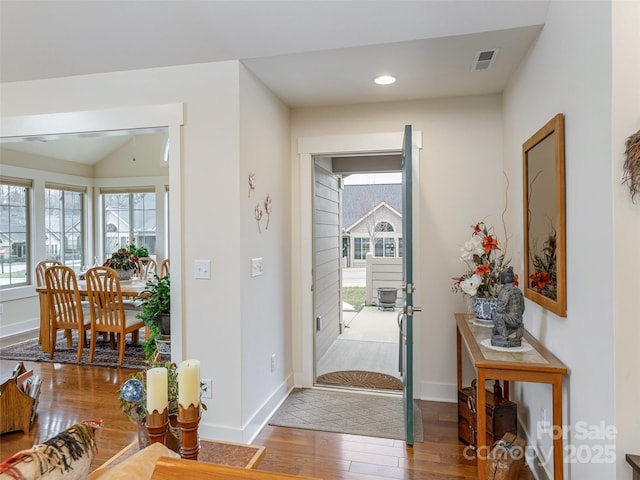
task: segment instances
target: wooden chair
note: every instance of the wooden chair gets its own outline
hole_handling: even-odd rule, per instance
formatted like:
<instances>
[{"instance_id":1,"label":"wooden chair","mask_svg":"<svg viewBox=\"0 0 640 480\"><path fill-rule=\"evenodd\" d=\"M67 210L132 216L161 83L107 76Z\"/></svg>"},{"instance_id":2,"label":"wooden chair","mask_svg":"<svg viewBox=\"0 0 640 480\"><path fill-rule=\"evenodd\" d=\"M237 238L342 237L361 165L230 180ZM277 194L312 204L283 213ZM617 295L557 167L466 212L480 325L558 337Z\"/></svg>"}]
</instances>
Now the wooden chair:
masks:
<instances>
[{"instance_id":1,"label":"wooden chair","mask_svg":"<svg viewBox=\"0 0 640 480\"><path fill-rule=\"evenodd\" d=\"M89 318L85 318L75 272L69 267L62 265L52 265L45 270L45 278L49 307L50 329L51 340L50 351L50 359L53 359L56 345L57 331L63 329L68 331L77 330L78 334L77 362L80 363L82 356L82 351L85 344L85 333L92 327Z\"/></svg>"},{"instance_id":2,"label":"wooden chair","mask_svg":"<svg viewBox=\"0 0 640 480\"><path fill-rule=\"evenodd\" d=\"M149 257L138 257L139 265L139 272L141 280L146 281L150 273L157 273L157 262L153 258Z\"/></svg>"},{"instance_id":3,"label":"wooden chair","mask_svg":"<svg viewBox=\"0 0 640 480\"><path fill-rule=\"evenodd\" d=\"M160 276L160 277L164 277L166 275L170 272L170 262L169 258L167 258L161 263Z\"/></svg>"},{"instance_id":4,"label":"wooden chair","mask_svg":"<svg viewBox=\"0 0 640 480\"><path fill-rule=\"evenodd\" d=\"M119 365L123 364L126 344L126 335L131 333L133 343L137 345L139 338L139 329L145 326L143 321L135 317L137 311L124 309L119 277L114 269L107 267L93 267L87 271L86 277L91 315L91 336L89 362L93 362L96 340L100 333L108 333L116 335L119 348Z\"/></svg>"},{"instance_id":5,"label":"wooden chair","mask_svg":"<svg viewBox=\"0 0 640 480\"><path fill-rule=\"evenodd\" d=\"M37 289L38 288L46 287L44 273L47 268L54 265L62 265L62 262L55 260L45 260L38 263L35 268L36 282ZM47 293L39 293L40 305L40 319L44 318L43 312L46 307L43 297L46 297ZM39 344L42 344L42 332L43 330L41 326L39 333ZM68 346L72 346L71 345L68 341Z\"/></svg>"}]
</instances>

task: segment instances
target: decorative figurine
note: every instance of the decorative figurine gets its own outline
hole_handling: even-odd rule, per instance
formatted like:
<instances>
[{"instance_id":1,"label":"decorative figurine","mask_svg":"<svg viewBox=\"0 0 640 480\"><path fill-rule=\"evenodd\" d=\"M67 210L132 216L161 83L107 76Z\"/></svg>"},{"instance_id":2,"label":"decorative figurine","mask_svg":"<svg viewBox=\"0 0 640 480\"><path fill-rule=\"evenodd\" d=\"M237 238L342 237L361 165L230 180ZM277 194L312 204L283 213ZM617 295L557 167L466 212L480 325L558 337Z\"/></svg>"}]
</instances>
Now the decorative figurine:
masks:
<instances>
[{"instance_id":1,"label":"decorative figurine","mask_svg":"<svg viewBox=\"0 0 640 480\"><path fill-rule=\"evenodd\" d=\"M504 285L498 295L498 304L493 315L493 319L494 325L491 340L493 346L512 348L521 346L522 337L524 332L523 319L523 314L525 307L523 293L514 285L515 279L512 267L506 267L501 274L500 282Z\"/></svg>"}]
</instances>

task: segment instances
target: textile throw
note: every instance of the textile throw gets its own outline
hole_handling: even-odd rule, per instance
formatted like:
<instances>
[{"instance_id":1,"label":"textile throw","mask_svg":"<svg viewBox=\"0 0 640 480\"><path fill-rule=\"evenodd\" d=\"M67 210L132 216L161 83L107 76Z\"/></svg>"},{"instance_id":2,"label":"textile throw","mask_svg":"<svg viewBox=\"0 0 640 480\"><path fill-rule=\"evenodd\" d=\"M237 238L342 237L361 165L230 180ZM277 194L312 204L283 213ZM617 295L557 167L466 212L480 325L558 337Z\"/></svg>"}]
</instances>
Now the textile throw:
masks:
<instances>
[{"instance_id":1,"label":"textile throw","mask_svg":"<svg viewBox=\"0 0 640 480\"><path fill-rule=\"evenodd\" d=\"M77 332L73 331L71 348L67 346L67 340L61 330L58 334L53 360L49 359L49 353L44 353L37 339L29 340L0 349L0 359L9 360L71 364L77 364ZM88 343L84 346L81 365L118 367L118 349L112 349L109 341L101 338L96 341L95 357L93 363L88 363L89 349ZM127 343L122 367L142 370L148 368L143 349L141 345L135 345ZM144 338L145 333L141 332L140 338Z\"/></svg>"},{"instance_id":2,"label":"textile throw","mask_svg":"<svg viewBox=\"0 0 640 480\"><path fill-rule=\"evenodd\" d=\"M20 451L0 464L0 480L36 479L43 480L79 480L87 478L96 447L94 435L95 429L102 426L102 420L87 420L70 427L42 444L36 445L28 450Z\"/></svg>"}]
</instances>

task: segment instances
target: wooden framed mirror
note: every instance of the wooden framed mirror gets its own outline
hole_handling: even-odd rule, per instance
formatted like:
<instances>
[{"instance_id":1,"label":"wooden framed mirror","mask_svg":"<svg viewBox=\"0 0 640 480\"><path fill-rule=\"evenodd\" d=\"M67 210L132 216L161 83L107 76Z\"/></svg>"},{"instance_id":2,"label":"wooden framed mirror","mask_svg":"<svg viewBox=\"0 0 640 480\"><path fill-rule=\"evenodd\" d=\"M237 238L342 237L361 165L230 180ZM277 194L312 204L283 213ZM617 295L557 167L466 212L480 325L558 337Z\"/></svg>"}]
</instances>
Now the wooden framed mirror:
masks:
<instances>
[{"instance_id":1,"label":"wooden framed mirror","mask_svg":"<svg viewBox=\"0 0 640 480\"><path fill-rule=\"evenodd\" d=\"M523 144L524 256L524 296L559 316L566 317L566 267L565 234L565 170L564 147L564 116L560 112Z\"/></svg>"}]
</instances>

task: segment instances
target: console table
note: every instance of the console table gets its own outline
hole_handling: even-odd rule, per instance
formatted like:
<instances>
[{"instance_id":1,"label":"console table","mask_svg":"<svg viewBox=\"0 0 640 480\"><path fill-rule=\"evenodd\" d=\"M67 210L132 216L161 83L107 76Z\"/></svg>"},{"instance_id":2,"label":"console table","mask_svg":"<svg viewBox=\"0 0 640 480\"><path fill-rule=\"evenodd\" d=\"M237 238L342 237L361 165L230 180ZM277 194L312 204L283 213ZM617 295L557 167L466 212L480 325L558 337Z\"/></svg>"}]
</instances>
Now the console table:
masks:
<instances>
[{"instance_id":1,"label":"console table","mask_svg":"<svg viewBox=\"0 0 640 480\"><path fill-rule=\"evenodd\" d=\"M504 398L509 398L509 381L544 383L552 385L552 423L554 432L562 432L562 389L563 375L567 373L567 367L525 330L524 338L534 348L527 352L504 352L485 347L480 342L491 337L492 328L475 325L473 315L459 313L455 314L457 326L457 377L458 389L462 388L462 347L463 343L477 374L477 383L478 387L476 403L478 432L486 432L486 390L484 386L486 380L504 380ZM486 436L480 433L477 437L477 452L478 480L484 480L487 476L486 460L491 446L486 446ZM553 440L554 480L563 480L563 435L556 435Z\"/></svg>"}]
</instances>

